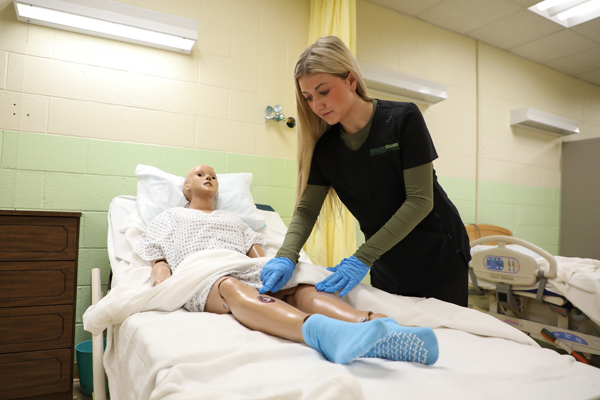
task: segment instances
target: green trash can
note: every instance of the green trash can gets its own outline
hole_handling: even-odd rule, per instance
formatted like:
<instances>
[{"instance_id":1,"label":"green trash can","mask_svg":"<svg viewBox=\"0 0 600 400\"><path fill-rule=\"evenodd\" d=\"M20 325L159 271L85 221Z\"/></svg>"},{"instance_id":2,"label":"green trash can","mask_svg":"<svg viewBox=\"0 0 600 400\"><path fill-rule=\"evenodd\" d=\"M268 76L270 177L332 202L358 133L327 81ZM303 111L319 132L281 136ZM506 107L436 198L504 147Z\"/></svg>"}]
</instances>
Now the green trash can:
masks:
<instances>
[{"instance_id":1,"label":"green trash can","mask_svg":"<svg viewBox=\"0 0 600 400\"><path fill-rule=\"evenodd\" d=\"M75 347L80 383L81 393L87 396L92 396L93 388L93 371L92 340L87 340L76 345ZM108 381L106 381L106 391L108 394ZM106 339L104 339L104 348L106 348Z\"/></svg>"}]
</instances>

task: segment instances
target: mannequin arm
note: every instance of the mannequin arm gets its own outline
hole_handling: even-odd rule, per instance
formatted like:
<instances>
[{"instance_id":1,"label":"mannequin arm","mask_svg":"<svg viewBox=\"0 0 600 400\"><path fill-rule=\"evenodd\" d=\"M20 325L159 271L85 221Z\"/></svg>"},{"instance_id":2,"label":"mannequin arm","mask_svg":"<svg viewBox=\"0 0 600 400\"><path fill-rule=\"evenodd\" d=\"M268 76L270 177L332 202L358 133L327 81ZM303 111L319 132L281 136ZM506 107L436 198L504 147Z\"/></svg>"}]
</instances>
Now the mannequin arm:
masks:
<instances>
[{"instance_id":1,"label":"mannequin arm","mask_svg":"<svg viewBox=\"0 0 600 400\"><path fill-rule=\"evenodd\" d=\"M257 244L254 244L250 249L247 254L248 257L255 258L264 257L265 255L263 250L261 246Z\"/></svg>"},{"instance_id":2,"label":"mannequin arm","mask_svg":"<svg viewBox=\"0 0 600 400\"><path fill-rule=\"evenodd\" d=\"M171 270L168 263L163 259L153 261L153 265L152 269L151 276L153 287L161 283L171 276Z\"/></svg>"}]
</instances>

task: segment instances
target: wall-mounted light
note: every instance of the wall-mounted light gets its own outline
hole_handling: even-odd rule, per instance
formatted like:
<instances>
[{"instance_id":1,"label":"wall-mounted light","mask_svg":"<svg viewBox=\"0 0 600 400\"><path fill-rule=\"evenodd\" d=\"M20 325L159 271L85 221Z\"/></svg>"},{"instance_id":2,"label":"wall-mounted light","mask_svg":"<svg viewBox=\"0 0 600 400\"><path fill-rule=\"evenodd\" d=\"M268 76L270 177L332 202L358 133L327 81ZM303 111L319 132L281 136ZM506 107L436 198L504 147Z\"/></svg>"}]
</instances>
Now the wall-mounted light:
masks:
<instances>
[{"instance_id":1,"label":"wall-mounted light","mask_svg":"<svg viewBox=\"0 0 600 400\"><path fill-rule=\"evenodd\" d=\"M448 98L447 91L447 85L422 78L387 69L379 66L363 62L359 62L359 64L363 77L368 88L405 97L416 101L430 104L434 104Z\"/></svg>"},{"instance_id":2,"label":"wall-mounted light","mask_svg":"<svg viewBox=\"0 0 600 400\"><path fill-rule=\"evenodd\" d=\"M18 21L54 28L133 43L167 50L189 54L198 38L198 21L122 3L106 0L13 0L17 15Z\"/></svg>"},{"instance_id":3,"label":"wall-mounted light","mask_svg":"<svg viewBox=\"0 0 600 400\"><path fill-rule=\"evenodd\" d=\"M510 110L510 126L521 126L561 136L579 133L578 125L578 121L562 117L552 114L529 108L523 108Z\"/></svg>"},{"instance_id":4,"label":"wall-mounted light","mask_svg":"<svg viewBox=\"0 0 600 400\"><path fill-rule=\"evenodd\" d=\"M293 117L286 118L284 114L282 113L282 109L280 105L275 105L274 107L268 106L265 109L265 123L271 120L277 122L285 121L287 126L290 128L294 128L296 121Z\"/></svg>"}]
</instances>

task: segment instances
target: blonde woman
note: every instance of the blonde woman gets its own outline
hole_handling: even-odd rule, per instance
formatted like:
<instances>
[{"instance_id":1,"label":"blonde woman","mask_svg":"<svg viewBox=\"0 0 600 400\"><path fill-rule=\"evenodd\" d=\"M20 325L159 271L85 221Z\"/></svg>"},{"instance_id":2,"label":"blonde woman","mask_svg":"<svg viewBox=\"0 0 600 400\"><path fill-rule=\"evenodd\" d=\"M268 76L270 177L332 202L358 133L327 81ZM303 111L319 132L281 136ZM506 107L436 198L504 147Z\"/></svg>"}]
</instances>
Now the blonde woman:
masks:
<instances>
[{"instance_id":1,"label":"blonde woman","mask_svg":"<svg viewBox=\"0 0 600 400\"><path fill-rule=\"evenodd\" d=\"M356 59L338 37L329 36L321 38L302 53L295 66L296 95L299 125L297 206L283 245L275 258L263 267L261 292L277 291L289 280L299 257L298 253L310 234L326 198L334 202L340 200L358 220L367 241L351 256L329 270L334 273L316 285L317 290L332 293L340 291L343 297L369 273L373 287L395 294L418 297L432 297L467 307L469 247L468 237L459 213L438 182L432 163L437 154L421 113L414 104L373 99L367 96L365 84Z\"/></svg>"}]
</instances>

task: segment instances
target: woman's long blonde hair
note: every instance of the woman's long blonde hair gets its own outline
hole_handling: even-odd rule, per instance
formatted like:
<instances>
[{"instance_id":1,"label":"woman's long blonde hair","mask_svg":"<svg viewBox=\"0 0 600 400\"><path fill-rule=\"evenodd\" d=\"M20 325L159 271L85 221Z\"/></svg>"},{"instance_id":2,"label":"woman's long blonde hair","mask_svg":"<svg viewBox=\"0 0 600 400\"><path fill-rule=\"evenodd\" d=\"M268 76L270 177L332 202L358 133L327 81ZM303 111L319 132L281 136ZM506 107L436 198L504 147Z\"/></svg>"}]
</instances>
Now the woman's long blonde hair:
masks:
<instances>
[{"instance_id":1,"label":"woman's long blonde hair","mask_svg":"<svg viewBox=\"0 0 600 400\"><path fill-rule=\"evenodd\" d=\"M366 101L372 100L367 94L366 86L356 59L341 39L335 36L326 36L320 38L300 55L295 65L294 72L298 118L298 153L297 157L298 163L296 197L296 206L297 206L306 188L313 154L316 143L329 127L325 121L313 113L303 95L298 80L305 76L317 73L326 73L345 79L351 71L357 81L356 92L360 98ZM330 209L336 208L341 211L340 202L335 191L331 187L328 197Z\"/></svg>"}]
</instances>

